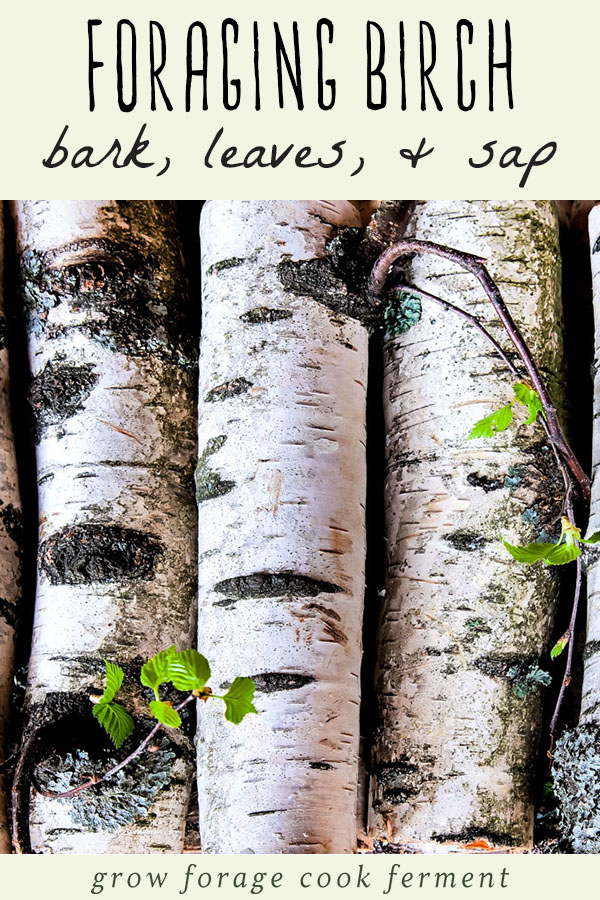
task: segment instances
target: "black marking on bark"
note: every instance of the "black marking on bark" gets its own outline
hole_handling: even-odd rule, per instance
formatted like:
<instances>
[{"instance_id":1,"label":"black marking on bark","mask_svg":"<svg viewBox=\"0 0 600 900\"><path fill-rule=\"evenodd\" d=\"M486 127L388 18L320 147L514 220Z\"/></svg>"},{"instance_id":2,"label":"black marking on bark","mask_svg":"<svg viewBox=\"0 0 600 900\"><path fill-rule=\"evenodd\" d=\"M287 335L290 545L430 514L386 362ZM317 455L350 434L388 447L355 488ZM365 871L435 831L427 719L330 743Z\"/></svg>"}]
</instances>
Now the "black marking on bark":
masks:
<instances>
[{"instance_id":1,"label":"black marking on bark","mask_svg":"<svg viewBox=\"0 0 600 900\"><path fill-rule=\"evenodd\" d=\"M98 477L97 473L91 472L83 472L78 474L74 477L77 479L81 479L94 478Z\"/></svg>"},{"instance_id":2,"label":"black marking on bark","mask_svg":"<svg viewBox=\"0 0 600 900\"><path fill-rule=\"evenodd\" d=\"M326 762L315 761L309 763L309 768L317 770L332 770L336 767Z\"/></svg>"},{"instance_id":3,"label":"black marking on bark","mask_svg":"<svg viewBox=\"0 0 600 900\"><path fill-rule=\"evenodd\" d=\"M600 251L600 235L596 240L593 246L592 250L592 254L599 253Z\"/></svg>"},{"instance_id":4,"label":"black marking on bark","mask_svg":"<svg viewBox=\"0 0 600 900\"><path fill-rule=\"evenodd\" d=\"M207 270L207 275L218 274L223 271L242 265L245 261L245 258L237 257L231 257L213 263Z\"/></svg>"},{"instance_id":5,"label":"black marking on bark","mask_svg":"<svg viewBox=\"0 0 600 900\"><path fill-rule=\"evenodd\" d=\"M357 320L369 327L378 327L381 317L379 311L375 311L370 303L348 288L329 256L302 261L283 260L277 267L279 280L285 290L296 295L308 296L330 309L336 312Z\"/></svg>"},{"instance_id":6,"label":"black marking on bark","mask_svg":"<svg viewBox=\"0 0 600 900\"><path fill-rule=\"evenodd\" d=\"M208 465L208 459L220 450L228 438L224 435L220 435L208 440L206 445L199 458L195 474L196 496L198 504L230 492L236 485L234 481L222 479L218 473L210 469Z\"/></svg>"},{"instance_id":7,"label":"black marking on bark","mask_svg":"<svg viewBox=\"0 0 600 900\"><path fill-rule=\"evenodd\" d=\"M36 428L36 438L38 442L44 429L51 424L62 423L84 407L84 402L92 391L99 378L91 364L86 364L78 366L66 364L62 362L48 362L40 373L33 378L29 392L29 401L34 412Z\"/></svg>"},{"instance_id":8,"label":"black marking on bark","mask_svg":"<svg viewBox=\"0 0 600 900\"><path fill-rule=\"evenodd\" d=\"M469 552L475 551L481 549L489 540L476 532L464 530L459 530L442 536L445 540L458 550Z\"/></svg>"},{"instance_id":9,"label":"black marking on bark","mask_svg":"<svg viewBox=\"0 0 600 900\"><path fill-rule=\"evenodd\" d=\"M230 608L236 605L238 599L226 599L224 600L213 602L213 606L217 607L226 608Z\"/></svg>"},{"instance_id":10,"label":"black marking on bark","mask_svg":"<svg viewBox=\"0 0 600 900\"><path fill-rule=\"evenodd\" d=\"M479 840L484 840L494 847L509 846L516 846L521 842L506 832L498 832L482 827L472 826L474 827L466 828L459 832L435 833L432 836L433 840L440 843L470 844Z\"/></svg>"},{"instance_id":11,"label":"black marking on bark","mask_svg":"<svg viewBox=\"0 0 600 900\"><path fill-rule=\"evenodd\" d=\"M504 488L504 477L498 478L493 478L487 475L474 472L467 474L467 482L472 486L482 488L486 493Z\"/></svg>"},{"instance_id":12,"label":"black marking on bark","mask_svg":"<svg viewBox=\"0 0 600 900\"><path fill-rule=\"evenodd\" d=\"M259 572L223 580L213 587L216 592L230 595L238 600L249 598L257 599L275 597L314 597L322 593L336 593L343 592L343 588L337 585L290 572L271 573L267 572Z\"/></svg>"},{"instance_id":13,"label":"black marking on bark","mask_svg":"<svg viewBox=\"0 0 600 900\"><path fill-rule=\"evenodd\" d=\"M253 675L251 677L254 682L257 689L262 693L272 693L300 689L315 681L315 677L310 675L284 672L267 672Z\"/></svg>"},{"instance_id":14,"label":"black marking on bark","mask_svg":"<svg viewBox=\"0 0 600 900\"><path fill-rule=\"evenodd\" d=\"M18 559L22 561L24 535L22 511L10 503L5 505L0 500L0 520L9 538L14 544L14 551Z\"/></svg>"},{"instance_id":15,"label":"black marking on bark","mask_svg":"<svg viewBox=\"0 0 600 900\"><path fill-rule=\"evenodd\" d=\"M154 577L157 558L163 554L164 548L155 536L132 529L95 523L67 526L44 541L39 549L40 567L53 585L103 583L124 580L148 580Z\"/></svg>"},{"instance_id":16,"label":"black marking on bark","mask_svg":"<svg viewBox=\"0 0 600 900\"><path fill-rule=\"evenodd\" d=\"M593 656L600 652L600 640L593 640L587 642L584 648L583 655L584 662L588 660Z\"/></svg>"},{"instance_id":17,"label":"black marking on bark","mask_svg":"<svg viewBox=\"0 0 600 900\"><path fill-rule=\"evenodd\" d=\"M28 317L28 328L34 333L46 333L48 337L56 337L68 330L78 329L96 342L135 357L156 358L186 368L194 367L197 353L194 330L190 325L191 308L187 300L187 292L174 218L172 222L165 217L160 254L149 253L143 238L136 243L135 220L128 229L114 228L116 239L82 239L46 252L28 249L21 256L20 285ZM66 324L47 323L52 310L60 304L67 304L70 312ZM75 261L65 265L60 262L64 257Z\"/></svg>"},{"instance_id":18,"label":"black marking on bark","mask_svg":"<svg viewBox=\"0 0 600 900\"><path fill-rule=\"evenodd\" d=\"M257 811L248 813L248 817L256 817L265 816L282 812L286 812L286 809L276 809L272 810Z\"/></svg>"},{"instance_id":19,"label":"black marking on bark","mask_svg":"<svg viewBox=\"0 0 600 900\"><path fill-rule=\"evenodd\" d=\"M252 383L243 377L239 377L230 381L217 386L209 391L204 398L205 402L209 403L226 400L244 393L247 393L253 385Z\"/></svg>"},{"instance_id":20,"label":"black marking on bark","mask_svg":"<svg viewBox=\"0 0 600 900\"><path fill-rule=\"evenodd\" d=\"M386 802L394 805L404 802L409 798L420 793L424 776L422 767L431 765L433 761L428 757L421 760L419 765L415 764L407 755L401 755L396 761L376 764L373 771L377 790L377 805L380 809Z\"/></svg>"},{"instance_id":21,"label":"black marking on bark","mask_svg":"<svg viewBox=\"0 0 600 900\"><path fill-rule=\"evenodd\" d=\"M249 324L259 324L270 323L291 318L294 314L290 311L284 309L270 308L262 306L251 309L239 316L240 320Z\"/></svg>"},{"instance_id":22,"label":"black marking on bark","mask_svg":"<svg viewBox=\"0 0 600 900\"><path fill-rule=\"evenodd\" d=\"M16 624L16 611L15 606L0 596L0 619L4 620L10 627L14 629Z\"/></svg>"},{"instance_id":23,"label":"black marking on bark","mask_svg":"<svg viewBox=\"0 0 600 900\"><path fill-rule=\"evenodd\" d=\"M536 659L513 656L508 657L482 657L474 661L475 667L490 677L508 678L508 672L512 669L517 666L524 668L528 668Z\"/></svg>"}]
</instances>

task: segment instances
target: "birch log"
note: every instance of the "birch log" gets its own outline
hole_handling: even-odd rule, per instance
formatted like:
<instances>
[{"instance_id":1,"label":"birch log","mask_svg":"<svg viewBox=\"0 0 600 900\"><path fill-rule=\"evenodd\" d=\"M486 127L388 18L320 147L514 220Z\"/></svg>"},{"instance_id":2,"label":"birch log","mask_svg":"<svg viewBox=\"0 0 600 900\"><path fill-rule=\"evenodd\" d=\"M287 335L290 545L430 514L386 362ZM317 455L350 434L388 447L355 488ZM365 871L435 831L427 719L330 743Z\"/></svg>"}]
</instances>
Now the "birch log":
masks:
<instances>
[{"instance_id":1,"label":"birch log","mask_svg":"<svg viewBox=\"0 0 600 900\"><path fill-rule=\"evenodd\" d=\"M2 218L0 214L0 764L3 760L13 675L15 628L21 583L21 562L22 520L9 397L9 362L6 341L6 324L2 299L3 261L4 238ZM0 770L0 853L10 853L10 834L8 825L4 777Z\"/></svg>"},{"instance_id":2,"label":"birch log","mask_svg":"<svg viewBox=\"0 0 600 900\"><path fill-rule=\"evenodd\" d=\"M43 787L55 792L79 784L90 771L104 773L114 758L120 759L151 726L142 709L139 665L172 642L180 648L193 645L195 626L196 525L192 477L196 454L194 338L187 325L188 304L172 205L150 202L82 201L23 201L14 205L28 325L32 383L30 396L36 419L40 519L37 597L27 696L29 737L36 735L40 761L34 774ZM31 802L30 828L33 851L50 853L180 852L191 781L191 745L186 737L170 731L155 754L147 754L109 783L68 800L53 800L35 794ZM117 755L92 715L90 696L102 692L104 657L126 670L125 704L137 711L137 730Z\"/></svg>"},{"instance_id":3,"label":"birch log","mask_svg":"<svg viewBox=\"0 0 600 900\"><path fill-rule=\"evenodd\" d=\"M367 330L344 310L348 292L332 271L326 245L340 226L361 224L355 207L344 201L210 201L203 210L201 228L203 283L203 335L200 366L199 464L197 474L199 510L199 649L213 662L215 688L239 673L253 677L257 685L256 705L259 712L233 729L210 704L201 709L199 722L198 781L202 845L205 852L352 852L356 839L356 803L362 608L364 587L365 407L367 356Z\"/></svg>"},{"instance_id":4,"label":"birch log","mask_svg":"<svg viewBox=\"0 0 600 900\"><path fill-rule=\"evenodd\" d=\"M384 408L387 432L385 497L388 552L386 593L380 629L378 687L381 721L374 748L371 806L371 832L423 852L443 851L479 840L495 846L527 847L532 841L532 772L540 722L540 669L552 626L556 592L555 573L541 566L529 568L516 564L500 544L499 531L514 544L553 536L563 482L554 479L555 463L539 424L506 431L490 440L466 440L474 422L511 401L513 378L485 340L462 319L431 304L411 315L421 319L398 338L387 338L384 349ZM547 201L430 201L417 207L407 234L485 257L512 314L524 333L559 405L563 391L559 253L555 210ZM479 284L457 266L433 256L419 256L408 266L410 282L481 317L501 341L502 331Z\"/></svg>"},{"instance_id":5,"label":"birch log","mask_svg":"<svg viewBox=\"0 0 600 900\"><path fill-rule=\"evenodd\" d=\"M578 726L566 732L557 743L553 768L555 787L561 810L560 827L562 835L575 853L600 853L600 550L592 546L588 552L588 580L587 624L580 719ZM593 475L589 534L600 530L600 428L599 424L600 410L600 205L596 205L590 213L589 220L595 328L594 393L594 420L592 450Z\"/></svg>"}]
</instances>

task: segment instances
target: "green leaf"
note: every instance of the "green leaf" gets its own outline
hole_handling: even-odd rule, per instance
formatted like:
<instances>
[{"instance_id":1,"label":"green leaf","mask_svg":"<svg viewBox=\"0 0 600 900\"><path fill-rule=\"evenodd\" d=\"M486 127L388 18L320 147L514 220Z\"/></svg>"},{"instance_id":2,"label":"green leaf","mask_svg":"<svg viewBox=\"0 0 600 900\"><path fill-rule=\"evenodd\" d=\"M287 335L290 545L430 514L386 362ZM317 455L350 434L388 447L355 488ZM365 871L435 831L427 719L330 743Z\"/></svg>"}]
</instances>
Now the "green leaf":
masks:
<instances>
[{"instance_id":1,"label":"green leaf","mask_svg":"<svg viewBox=\"0 0 600 900\"><path fill-rule=\"evenodd\" d=\"M118 750L124 742L130 735L134 728L134 722L132 718L122 705L112 702L106 702L100 701L93 707L93 713L100 724L108 734Z\"/></svg>"},{"instance_id":2,"label":"green leaf","mask_svg":"<svg viewBox=\"0 0 600 900\"><path fill-rule=\"evenodd\" d=\"M550 658L553 660L562 654L569 641L570 637L569 632L566 632L554 645L550 652Z\"/></svg>"},{"instance_id":3,"label":"green leaf","mask_svg":"<svg viewBox=\"0 0 600 900\"><path fill-rule=\"evenodd\" d=\"M502 542L514 559L521 563L529 564L533 564L539 561L543 561L549 565L563 565L569 563L581 555L581 551L577 544L532 543L525 546L514 546L503 540Z\"/></svg>"},{"instance_id":4,"label":"green leaf","mask_svg":"<svg viewBox=\"0 0 600 900\"><path fill-rule=\"evenodd\" d=\"M188 649L175 654L170 658L168 670L170 679L176 690L187 691L199 690L204 686L210 677L210 667L206 658L194 649Z\"/></svg>"},{"instance_id":5,"label":"green leaf","mask_svg":"<svg viewBox=\"0 0 600 900\"><path fill-rule=\"evenodd\" d=\"M223 699L226 707L225 712L225 718L229 721L235 724L239 724L248 713L258 713L252 703L255 690L255 685L252 679L245 677L237 677L233 682Z\"/></svg>"},{"instance_id":6,"label":"green leaf","mask_svg":"<svg viewBox=\"0 0 600 900\"><path fill-rule=\"evenodd\" d=\"M172 646L160 652L152 658L141 668L140 679L142 684L153 690L158 701L159 698L158 693L158 687L162 684L168 682L170 679L169 671L170 661L176 653L175 646Z\"/></svg>"},{"instance_id":7,"label":"green leaf","mask_svg":"<svg viewBox=\"0 0 600 900\"><path fill-rule=\"evenodd\" d=\"M549 565L564 565L571 562L581 555L581 549L576 543L566 544L557 545L549 552L545 558L545 562Z\"/></svg>"},{"instance_id":8,"label":"green leaf","mask_svg":"<svg viewBox=\"0 0 600 900\"><path fill-rule=\"evenodd\" d=\"M600 542L600 532L595 532L588 538L578 538L582 543L589 544L595 544Z\"/></svg>"},{"instance_id":9,"label":"green leaf","mask_svg":"<svg viewBox=\"0 0 600 900\"><path fill-rule=\"evenodd\" d=\"M150 701L149 708L157 720L168 727L176 728L181 725L181 718L178 712L167 703L157 700Z\"/></svg>"},{"instance_id":10,"label":"green leaf","mask_svg":"<svg viewBox=\"0 0 600 900\"><path fill-rule=\"evenodd\" d=\"M120 667L104 659L106 674L105 689L99 703L110 703L114 698L121 686L124 678L124 672Z\"/></svg>"},{"instance_id":11,"label":"green leaf","mask_svg":"<svg viewBox=\"0 0 600 900\"><path fill-rule=\"evenodd\" d=\"M538 392L521 382L517 382L513 387L514 392L517 400L528 408L529 414L525 424L532 424L540 412L545 416Z\"/></svg>"},{"instance_id":12,"label":"green leaf","mask_svg":"<svg viewBox=\"0 0 600 900\"><path fill-rule=\"evenodd\" d=\"M521 563L529 564L533 564L541 560L545 560L548 556L558 545L550 543L534 543L523 546L514 546L503 540L502 542L514 559Z\"/></svg>"},{"instance_id":13,"label":"green leaf","mask_svg":"<svg viewBox=\"0 0 600 900\"><path fill-rule=\"evenodd\" d=\"M493 437L495 433L506 430L512 422L513 416L512 404L508 404L499 410L480 420L474 425L467 439L484 438L489 438Z\"/></svg>"}]
</instances>

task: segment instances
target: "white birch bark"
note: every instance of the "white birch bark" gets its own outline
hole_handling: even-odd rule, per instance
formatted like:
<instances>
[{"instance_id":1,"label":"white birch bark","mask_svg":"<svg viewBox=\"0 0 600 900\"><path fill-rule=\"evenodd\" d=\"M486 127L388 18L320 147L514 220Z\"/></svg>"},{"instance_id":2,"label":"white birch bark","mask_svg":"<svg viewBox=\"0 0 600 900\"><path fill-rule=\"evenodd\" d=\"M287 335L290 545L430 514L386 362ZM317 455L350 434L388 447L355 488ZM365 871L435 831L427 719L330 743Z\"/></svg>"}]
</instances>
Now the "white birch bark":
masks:
<instances>
[{"instance_id":1,"label":"white birch bark","mask_svg":"<svg viewBox=\"0 0 600 900\"><path fill-rule=\"evenodd\" d=\"M255 678L257 716L248 716L238 728L227 724L215 704L203 705L199 714L198 781L202 844L204 852L351 852L355 845L362 606L364 588L365 412L367 332L358 321L315 300L320 291L343 304L345 290L321 268L334 225L361 225L356 209L345 201L210 201L202 213L203 326L200 368L199 465L197 479L199 507L199 649L212 661L215 689L240 674ZM295 287L284 287L286 265Z\"/></svg>"},{"instance_id":2,"label":"white birch bark","mask_svg":"<svg viewBox=\"0 0 600 900\"><path fill-rule=\"evenodd\" d=\"M2 293L4 238L2 218L0 214L0 764L3 760L13 675L16 616L21 587L21 538L22 522L17 470L9 398L9 363ZM8 825L4 776L0 773L0 853L10 853L10 833Z\"/></svg>"},{"instance_id":3,"label":"white birch bark","mask_svg":"<svg viewBox=\"0 0 600 900\"><path fill-rule=\"evenodd\" d=\"M121 750L108 753L109 740L91 715L90 695L102 693L104 657L126 668L125 704L137 711L138 738L153 725L143 710L139 665L172 642L179 648L193 646L195 625L196 524L192 477L196 454L194 342L186 321L187 298L172 206L163 203L100 201L25 201L14 204L28 322L32 404L36 418L40 519L37 597L27 696L30 728L39 732L40 753L59 773L45 782L54 791L81 783L86 767L101 774L107 769L107 756L121 760L134 745L135 734ZM160 852L181 851L191 774L189 740L170 730L165 747L122 774L132 781L85 792L70 801L32 797L30 822L33 851L47 853Z\"/></svg>"},{"instance_id":4,"label":"white birch bark","mask_svg":"<svg viewBox=\"0 0 600 900\"><path fill-rule=\"evenodd\" d=\"M515 563L499 542L499 532L512 543L524 543L553 533L562 483L553 479L555 463L539 424L506 431L490 440L466 440L474 422L511 401L513 378L479 333L457 316L424 301L420 321L384 346L384 406L386 421L386 533L388 549L386 593L381 623L378 683L381 725L375 741L371 801L371 830L376 835L428 853L463 847L478 839L495 846L528 846L532 839L532 766L538 740L541 698L538 693L516 694L530 683L548 645L556 596L556 574L543 566L527 567ZM417 207L407 234L483 256L543 371L557 403L562 401L560 271L555 211L548 201L429 201ZM418 256L408 267L410 282L481 317L500 340L503 334L478 282L454 264L434 256Z\"/></svg>"}]
</instances>

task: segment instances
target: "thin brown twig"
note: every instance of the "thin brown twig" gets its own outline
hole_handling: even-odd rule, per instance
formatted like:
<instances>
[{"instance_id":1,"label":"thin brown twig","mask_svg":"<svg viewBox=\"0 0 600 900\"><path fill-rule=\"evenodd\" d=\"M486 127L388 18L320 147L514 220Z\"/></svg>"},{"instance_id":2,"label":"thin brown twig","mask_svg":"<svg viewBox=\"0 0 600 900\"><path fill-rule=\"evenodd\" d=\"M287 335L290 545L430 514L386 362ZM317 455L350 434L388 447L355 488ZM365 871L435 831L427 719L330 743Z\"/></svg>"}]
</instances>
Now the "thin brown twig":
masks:
<instances>
[{"instance_id":1,"label":"thin brown twig","mask_svg":"<svg viewBox=\"0 0 600 900\"><path fill-rule=\"evenodd\" d=\"M368 295L373 303L380 303L386 279L394 262L404 256L417 252L431 253L451 261L463 267L477 278L495 309L501 322L514 345L522 361L534 388L537 392L547 420L550 438L560 452L578 484L585 500L590 501L590 480L566 439L551 397L530 351L518 327L512 317L498 287L488 272L484 258L431 242L413 239L405 239L390 246L381 254L374 264L368 284Z\"/></svg>"},{"instance_id":2,"label":"thin brown twig","mask_svg":"<svg viewBox=\"0 0 600 900\"><path fill-rule=\"evenodd\" d=\"M486 339L492 346L508 367L515 377L520 378L521 374L508 355L478 317L457 306L452 303L411 284L400 284L398 288L424 299L434 302L449 311L453 312L471 323Z\"/></svg>"},{"instance_id":3,"label":"thin brown twig","mask_svg":"<svg viewBox=\"0 0 600 900\"><path fill-rule=\"evenodd\" d=\"M573 654L575 641L574 638L576 621L581 593L581 589L584 569L584 561L582 555L576 559L577 570L573 604L571 614L568 631L569 635L567 650L567 658L563 678L550 725L550 744L548 755L551 756L554 745L554 739L559 716L565 692L571 680Z\"/></svg>"}]
</instances>

